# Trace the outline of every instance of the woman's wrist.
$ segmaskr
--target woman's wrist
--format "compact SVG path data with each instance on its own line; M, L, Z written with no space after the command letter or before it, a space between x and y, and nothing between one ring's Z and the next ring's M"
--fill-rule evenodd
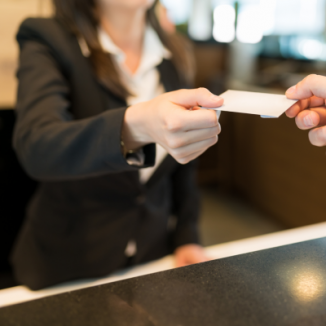
M144 114L144 107L145 103L141 103L131 106L126 110L124 120L122 131L122 141L124 145L126 151L132 150L136 150L152 142L152 139L148 136L145 120L146 118Z

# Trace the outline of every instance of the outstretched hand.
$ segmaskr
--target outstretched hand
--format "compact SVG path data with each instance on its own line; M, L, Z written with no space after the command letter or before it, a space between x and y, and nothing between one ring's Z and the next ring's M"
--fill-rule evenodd
M215 111L200 109L200 106L211 108L220 107L223 103L223 99L213 94L206 89L200 88L192 90L181 90L164 94L157 97L150 101L137 104L128 108L125 115L125 119L122 136L126 147L133 150L150 143L159 143L172 156L181 164L185 164L199 156L217 142L221 128Z
M309 133L309 139L312 144L319 147L326 146L326 77L315 75L310 75L295 86L290 88L286 93L286 96L290 99L300 100L290 108L286 113L288 117L296 119L296 123L299 128L303 130L307 130L312 129Z

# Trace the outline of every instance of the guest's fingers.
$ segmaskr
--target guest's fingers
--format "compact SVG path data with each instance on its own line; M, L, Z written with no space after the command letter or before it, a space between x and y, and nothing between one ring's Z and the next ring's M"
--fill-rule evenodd
M301 100L311 98L309 97L315 96L321 98L326 99L326 79L324 76L314 75L309 75L309 76L305 78L295 86L294 86L287 90L286 95L289 99Z
M313 108L315 109L307 110L300 112L296 118L296 123L299 128L305 130L310 129L316 127L325 126L326 124L326 109L322 108Z
M290 108L286 111L286 114L289 118L293 118L297 116L301 111L312 108L325 107L325 99L319 98L315 96L312 97L308 99L301 100L296 103Z
M311 143L312 144L316 146L321 147L326 146L326 126L318 128L317 128L310 131L309 134L309 139Z
M306 110L299 113L296 118L296 123L299 129L306 130L311 129L318 126L319 124L320 119L318 114L314 112L309 110Z

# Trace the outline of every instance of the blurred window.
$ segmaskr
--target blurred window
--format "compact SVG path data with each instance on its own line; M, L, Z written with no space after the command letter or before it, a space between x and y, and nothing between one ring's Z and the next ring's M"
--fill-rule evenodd
M326 45L325 41L326 19L326 0L208 0L161 0L162 4L166 7L170 18L177 26L184 26L180 30L184 31L194 40L224 43L229 43L235 40L245 43L262 43L262 55L274 57L290 57L298 59L319 60L326 60Z

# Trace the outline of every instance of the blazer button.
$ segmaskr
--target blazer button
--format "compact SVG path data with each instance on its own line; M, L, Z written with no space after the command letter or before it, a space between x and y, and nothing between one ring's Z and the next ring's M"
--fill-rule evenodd
M140 195L136 197L136 203L139 205L141 205L145 203L146 199L147 198L143 195Z

